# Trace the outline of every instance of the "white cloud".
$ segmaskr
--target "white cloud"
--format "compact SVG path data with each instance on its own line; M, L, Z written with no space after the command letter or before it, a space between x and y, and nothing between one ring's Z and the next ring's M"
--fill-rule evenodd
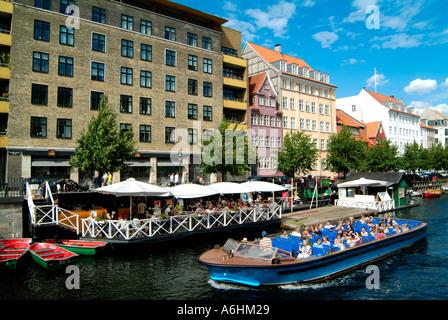
M255 19L255 25L259 28L266 28L271 29L274 33L274 37L282 37L286 34L286 29L289 19L295 14L296 6L294 3L284 2L286 1L281 0L278 4L270 6L266 10L256 9L249 9L245 11L245 14L251 18Z
M360 21L365 21L366 17L366 8L370 5L377 5L378 1L379 0L354 0L352 3L352 8L353 6L356 10L350 13L350 15L343 20L343 22L352 23Z
M369 78L366 82L366 87L375 87L375 78L376 80L376 84L377 86L384 85L389 83L389 79L388 81L383 74L376 74Z
M448 78L444 79L446 80L440 85L443 87L448 87Z
M344 60L343 60L341 64L341 66L348 65L352 65L361 63L365 63L365 60L359 60L352 58Z
M301 4L302 7L313 7L315 5L315 1L311 0L304 0Z
M378 48L388 48L392 49L403 48L409 48L421 46L424 35L420 34L421 35L415 35L411 36L405 33L399 33L401 34L396 34L388 36L382 37L374 37L370 42L382 42L381 46L377 44L374 44L373 47Z
M228 18L227 17L228 21L225 25L227 27L241 31L242 43L248 42L252 42L259 37L256 35L257 30L255 26L251 23L244 21L240 21L236 19Z
M229 1L226 1L225 3L224 1L223 10L234 12L238 11L237 10L237 6L233 3Z
M421 95L429 93L435 91L437 88L437 82L438 81L429 79L423 80L419 78L410 82L410 84L404 88L404 91L409 94L417 94Z
M313 38L317 41L321 43L322 48L331 48L331 45L336 42L339 38L337 34L333 32L323 31L312 35Z

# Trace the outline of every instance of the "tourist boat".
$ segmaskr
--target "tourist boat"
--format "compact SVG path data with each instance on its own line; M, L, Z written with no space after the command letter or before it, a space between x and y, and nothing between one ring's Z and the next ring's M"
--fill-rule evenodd
M426 198L431 198L440 197L441 195L441 193L439 192L431 192L425 191L427 192L423 192L423 197Z
M410 193L411 197L422 197L423 195L422 193L414 190L413 189Z
M0 248L0 263L1 265L15 270L18 265L24 258L29 249L30 244L26 242L17 242L10 244Z
M99 251L107 245L107 242L92 241L76 240L59 240L47 239L42 242L61 247L79 255L87 255L92 256L96 255Z
M427 192L432 193L437 193L441 194L445 193L445 190L441 189L427 189Z
M78 255L67 250L66 249L49 244L43 243L33 243L30 247L31 256L36 263L47 269L51 270L63 267L70 264L74 264Z
M241 242L229 239L223 247L216 246L199 257L199 262L207 267L211 273L210 278L216 281L242 284L250 286L273 285L281 285L295 283L319 282L333 277L408 247L423 239L426 235L427 224L423 222L394 220L400 225L407 223L409 227L409 231L393 234L382 239L376 240L367 238L360 244L342 250L338 247L331 247L324 249L312 248L312 255L306 258L297 258L294 254L294 247L298 246L297 239L283 241L279 238L275 239L272 247L263 247L253 243Z
M19 238L15 239L1 239L0 242L0 247L1 247L17 243L21 243L22 242L26 243L31 244L32 240L31 238Z

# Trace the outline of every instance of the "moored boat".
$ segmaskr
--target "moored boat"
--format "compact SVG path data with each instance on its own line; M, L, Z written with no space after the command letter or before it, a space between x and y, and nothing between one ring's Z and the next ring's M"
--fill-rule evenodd
M78 255L69 251L65 249L54 245L43 243L33 243L30 247L31 256L36 263L47 269L51 270L66 266L70 264L74 264Z
M10 245L12 244L24 242L25 243L31 244L32 240L31 238L18 238L16 239L0 239L0 248L4 246Z
M441 195L441 193L437 192L431 192L425 191L427 192L423 192L423 197L426 198L433 198L440 197Z
M362 243L344 248L331 246L323 249L312 247L312 254L304 258L295 255L294 251L300 249L299 240L291 237L286 242L278 238L273 240L273 247L265 247L253 243L241 242L229 239L223 247L217 247L202 254L199 258L199 262L207 267L211 271L210 278L217 281L243 284L251 286L270 285L280 285L294 283L320 282L338 275L408 247L423 239L426 235L427 224L423 222L395 220L401 227L406 223L409 229L399 233L389 232L390 235L382 239L375 240L375 238L363 237Z
M87 255L91 256L95 255L103 248L107 245L107 242L92 241L76 240L59 240L47 239L42 242L46 243L61 247L79 255Z
M30 244L25 242L17 242L10 244L0 248L0 263L1 265L15 270L19 263L23 260L29 249Z

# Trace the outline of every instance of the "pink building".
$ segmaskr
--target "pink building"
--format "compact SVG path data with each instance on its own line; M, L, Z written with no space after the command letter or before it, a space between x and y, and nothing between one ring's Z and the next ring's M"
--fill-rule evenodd
M249 95L250 99L249 106L250 111L249 116L249 124L248 129L250 142L252 146L257 147L258 157L258 168L252 170L252 175L262 176L263 177L282 176L282 173L277 173L277 151L281 149L283 144L282 119L282 114L277 105L277 94L271 81L266 72L249 78Z

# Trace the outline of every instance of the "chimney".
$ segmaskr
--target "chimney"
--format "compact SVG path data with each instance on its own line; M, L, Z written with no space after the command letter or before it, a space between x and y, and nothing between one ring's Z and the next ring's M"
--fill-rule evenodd
M394 99L395 98L394 95L390 95L390 98Z
M277 44L276 46L275 44L275 51L281 54L282 53L281 50L281 44Z

